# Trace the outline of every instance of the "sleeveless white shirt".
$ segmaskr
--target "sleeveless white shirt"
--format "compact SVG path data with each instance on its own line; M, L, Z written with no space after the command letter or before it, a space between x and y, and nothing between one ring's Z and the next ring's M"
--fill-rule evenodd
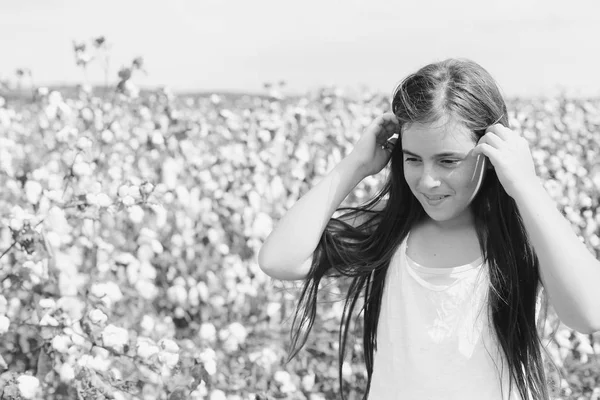
M433 268L417 264L406 255L408 235L399 247L389 266L385 282L377 334L377 350L374 354L373 376L368 400L483 400L508 400L508 364L504 362L503 386L504 392L502 397L499 379L503 359L487 315L487 293L489 286L489 275L481 257L473 263L452 268ZM510 399L522 400L513 382L513 394Z

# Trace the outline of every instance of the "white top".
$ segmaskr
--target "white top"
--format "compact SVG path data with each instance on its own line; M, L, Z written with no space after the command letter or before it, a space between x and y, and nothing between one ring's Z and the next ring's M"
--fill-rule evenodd
M498 376L504 357L500 352L492 325L488 323L486 302L489 285L489 275L481 257L470 264L449 268L433 268L417 264L406 255L408 235L399 247L389 266L385 282L377 334L378 351L375 352L372 382L369 396L370 400L444 399L477 400L508 400L508 363L504 363L504 397L502 397ZM513 399L520 400L518 392L513 382Z

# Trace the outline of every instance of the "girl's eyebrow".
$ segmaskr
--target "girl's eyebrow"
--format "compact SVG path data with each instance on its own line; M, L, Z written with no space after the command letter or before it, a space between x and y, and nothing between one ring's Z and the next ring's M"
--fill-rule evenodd
M446 152L439 153L433 156L433 158L438 157L438 158L445 157L455 157L462 158L466 157L466 154L459 152L448 151ZM404 149L402 150L404 154L421 158L418 155L408 150Z

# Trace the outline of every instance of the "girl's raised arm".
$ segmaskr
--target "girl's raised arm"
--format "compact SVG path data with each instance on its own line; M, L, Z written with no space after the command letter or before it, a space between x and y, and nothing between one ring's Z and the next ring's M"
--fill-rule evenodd
M383 146L398 128L397 121L392 114L387 113L375 119L367 129L350 154L346 157L316 185L296 202L281 219L262 245L258 255L258 264L266 274L276 279L289 280L298 280L305 279L310 269L312 256L329 221L340 204L355 187L361 181L367 176L378 173L389 161L391 150L388 146Z

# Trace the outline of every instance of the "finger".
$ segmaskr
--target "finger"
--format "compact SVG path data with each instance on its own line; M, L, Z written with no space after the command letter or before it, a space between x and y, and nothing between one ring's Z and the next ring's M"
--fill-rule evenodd
M487 132L486 134L482 136L478 143L486 143L498 149L502 148L505 144L505 141L493 132Z
M499 150L487 143L479 143L472 151L472 155L482 154L486 156L490 161L493 165L497 165L500 158L501 153Z
M504 140L508 140L510 137L514 135L514 132L510 129L501 124L498 123L491 126L485 131L487 132L491 132L495 134L500 138Z

